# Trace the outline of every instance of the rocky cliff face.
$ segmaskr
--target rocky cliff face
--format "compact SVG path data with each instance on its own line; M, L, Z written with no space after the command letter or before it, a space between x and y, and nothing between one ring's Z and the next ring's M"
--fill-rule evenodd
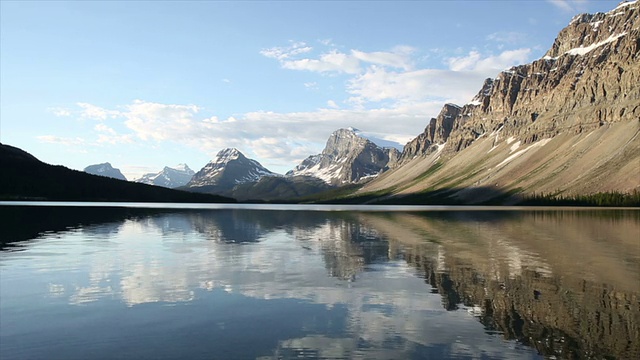
M216 193L220 194L230 190L236 185L244 183L258 181L262 176L272 175L276 175L264 167L258 162L254 160L246 158L241 152L234 148L229 148L219 151L216 157L195 174L186 186L192 190L200 189L207 192Z
M107 163L98 164L87 166L84 170L84 172L95 175L103 176L117 179L122 180L127 180L125 176L121 173L119 169L113 167L108 161Z
M164 167L163 170L157 173L151 173L145 174L140 178L133 181L137 182L170 188L174 188L186 185L196 173L185 164L180 164L174 168L170 167Z
M331 134L321 154L310 156L285 175L290 176L309 176L319 178L328 184L335 185L341 185L360 182L375 177L381 172L387 169L388 161L399 158L399 151L394 148L381 148L369 140L357 135L355 129L340 129Z
M583 133L611 123L634 120L640 118L640 48L640 5L636 2L627 2L607 13L577 15L567 27L560 32L552 47L542 59L501 72L495 79L487 79L476 97L462 108L451 104L446 104L437 119L433 119L423 134L410 143L403 158L424 153L430 144L442 144L450 141L444 151L451 156L470 145L482 135L499 130L507 137L512 136L526 144L545 138L550 138L562 132Z
M624 2L608 13L578 15L559 34L551 48L542 59L501 72L495 79L487 79L478 93L470 102L461 107L451 104L445 105L438 117L431 120L424 132L405 146L397 171L404 171L405 175L385 174L386 183L373 183L369 190L384 188L395 182L409 181L406 166L424 171L437 162L441 162L441 174L425 180L429 183L407 185L405 192L420 191L428 187L475 186L495 186L526 192L585 193L613 190L627 192L640 187L637 177L639 170L640 154L638 136L640 128L640 2ZM424 159L419 165L416 158Z

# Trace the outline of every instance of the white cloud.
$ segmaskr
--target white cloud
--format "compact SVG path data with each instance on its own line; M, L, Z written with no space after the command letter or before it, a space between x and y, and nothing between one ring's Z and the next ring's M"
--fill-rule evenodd
M58 144L67 146L82 145L86 145L86 141L84 139L77 137L73 138L69 137L62 137L51 135L44 135L40 136L35 136L40 142Z
M310 89L318 89L318 86L317 82L307 82L303 84L305 88Z
M333 42L332 39L321 39L317 41L319 42L319 43L325 46L331 47L335 47L336 46Z
M565 12L569 13L573 13L580 12L584 11L587 0L545 0L550 3L559 9Z
M297 55L310 52L313 49L309 47L295 47L305 45L303 42L289 47L278 47L262 50L260 53L264 56L278 60L283 68L294 70L303 70L324 73L330 72L352 74L357 74L363 71L362 63L385 66L407 70L412 68L411 54L416 50L408 46L398 46L389 51L367 52L353 49L348 53L340 52L336 48L322 54L317 58L305 57L307 58L297 58Z
M350 50L353 57L364 62L379 65L383 65L406 70L410 70L412 66L410 56L413 51L413 49L409 47L399 47L397 52L372 52L368 53L356 50Z
M109 127L102 123L98 123L94 128L96 131L106 133L111 135L115 135L116 134L115 130Z
M67 117L71 115L71 111L69 109L58 107L55 107L47 109L47 111L51 112L54 116L59 117Z
M328 100L327 102L327 106L330 108L336 109L339 108L339 107L335 101L333 100Z
M122 112L120 115L126 119L125 124L127 127L135 131L136 135L143 140L155 140L159 141L171 139L179 139L192 137L198 130L194 121L194 117L200 109L194 105L181 105L163 104L136 100L131 104L126 106L127 111ZM202 121L198 123L201 127L206 127L211 126L211 119L206 119L209 121Z
M99 120L105 120L109 117L117 117L120 112L113 110L107 110L103 108L87 103L80 102L76 104L82 109L80 113L81 117L90 119Z
M425 69L406 72L399 72L389 71L380 67L372 67L365 73L350 80L347 87L349 93L355 95L349 100L354 103L361 104L368 102L378 102L388 100L404 103L431 101L437 101L441 105L446 102L464 103L475 95L486 76L482 73L467 71L457 71L433 69Z
M358 58L341 53L336 50L331 50L333 51L321 55L319 59L309 59L309 58L294 60L285 60L280 62L283 68L294 70L304 70L316 72L341 72L349 74L355 74L360 72L360 66Z
M484 57L477 51L471 51L465 56L448 58L446 61L450 69L454 71L471 71L481 73L486 77L494 77L496 73L512 66L527 63L532 50L525 47L521 49L504 51L498 55L493 55Z
M261 50L260 52L263 56L280 60L284 60L300 54L306 53L312 51L313 48L308 46L303 42L291 42L291 45L284 47L274 47L266 49Z
M525 33L515 32L495 32L486 36L487 40L499 43L510 44L515 44L523 42L528 37Z
M122 135L114 134L99 134L96 143L101 145L104 144L116 145L119 144L131 144L135 142L135 137L131 134L126 134Z

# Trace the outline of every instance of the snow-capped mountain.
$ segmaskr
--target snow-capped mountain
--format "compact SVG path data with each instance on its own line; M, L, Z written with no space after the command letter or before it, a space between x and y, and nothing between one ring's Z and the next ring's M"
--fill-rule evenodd
M196 173L185 164L180 164L174 167L164 167L163 170L157 173L149 173L145 174L140 178L133 181L137 182L170 188L174 188L186 185Z
M212 160L193 176L191 180L186 186L190 188L202 188L203 191L219 193L230 190L236 185L259 180L262 176L275 176L277 175L264 167L258 162L244 156L241 152L234 148L227 148L218 152L215 159Z
M125 176L121 173L119 169L115 168L108 162L104 163L87 166L84 170L84 172L95 175L103 176L123 180L127 180Z
M331 134L322 153L317 155L312 155L286 174L288 176L310 176L322 179L325 183L338 186L358 182L375 177L387 168L388 163L397 159L401 153L395 148L383 148L368 139L358 135L359 130L352 128L340 129Z

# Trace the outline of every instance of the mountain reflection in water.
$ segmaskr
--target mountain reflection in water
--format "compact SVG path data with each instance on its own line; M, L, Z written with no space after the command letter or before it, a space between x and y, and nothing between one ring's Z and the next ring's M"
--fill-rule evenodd
M640 358L640 211L416 212L335 212L244 210L194 210L0 207L4 252L0 252L1 286L0 358L45 358L52 354L67 358L133 357L138 358L170 358L182 355L191 358L434 358L534 358L540 355L564 358ZM87 318L102 328L95 336L87 334ZM66 329L64 335L43 323L51 321ZM125 319L116 325L108 320L113 317Z

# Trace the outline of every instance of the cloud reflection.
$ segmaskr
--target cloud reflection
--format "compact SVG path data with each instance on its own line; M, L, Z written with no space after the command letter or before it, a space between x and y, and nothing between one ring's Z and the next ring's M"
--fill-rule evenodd
M498 337L478 337L481 333L495 331L507 338L523 341L546 328L547 340L556 341L569 337L574 341L600 341L600 345L613 351L615 338L630 338L634 335L621 329L608 329L610 336L601 335L597 327L575 336L571 316L586 316L595 311L626 323L629 330L640 323L640 311L633 307L628 311L605 302L614 298L632 307L639 275L615 259L635 256L632 235L638 231L638 222L633 219L615 221L594 219L566 214L559 219L543 214L505 215L495 220L465 214L305 213L231 210L180 212L127 220L109 232L109 244L85 257L88 278L72 284L54 283L49 285L50 296L58 298L71 292L69 303L76 305L115 298L130 307L147 303L182 304L207 299L207 294L219 290L261 300L292 299L323 305L328 309L344 306L347 314L341 336L332 337L310 331L306 336L279 340L274 357L310 354L332 358L356 356L366 349L366 358L393 358L429 355L433 357L471 357L481 354L488 357L523 356L522 349L514 345L507 349ZM606 250L613 256L591 253L603 247L598 237L588 237L592 227L601 230L608 227L617 235ZM568 303L564 293L579 296L602 296L602 302ZM576 255L594 258L593 269L571 267ZM572 349L530 343L540 352L547 355ZM82 232L89 239L99 239L105 228L88 226ZM92 248L90 241L80 246Z

